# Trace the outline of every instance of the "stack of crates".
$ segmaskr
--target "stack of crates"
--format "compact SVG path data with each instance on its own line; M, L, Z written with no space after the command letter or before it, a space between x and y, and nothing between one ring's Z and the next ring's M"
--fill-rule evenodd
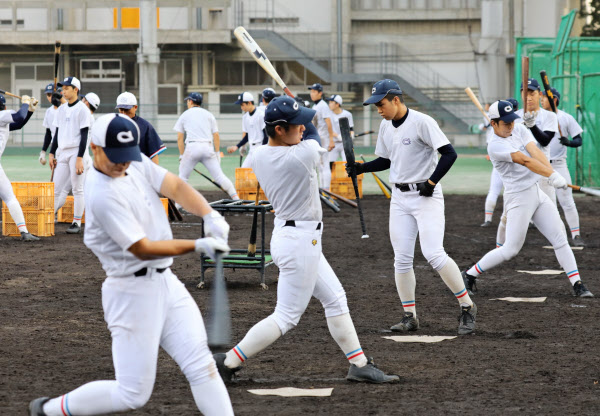
M57 222L66 223L70 224L73 222L74 210L74 198L72 195L68 195L64 205L58 210L57 215ZM85 211L82 217L82 224L86 223L85 222Z
M236 168L235 173L235 187L238 195L240 199L247 200L256 200L256 191L258 183L255 175L251 168ZM267 199L262 188L261 187L259 196L259 200L263 200L266 201Z
M340 161L334 162L330 187L330 191L346 198L351 199L355 199L356 197L351 178L347 174L345 167L346 162ZM359 197L362 198L363 194L362 185L364 174L362 174L357 176L357 180L359 193ZM358 161L357 161L359 163L363 163Z
M50 182L12 182L13 191L21 206L24 216L25 222L29 232L37 236L45 237L54 235L54 183ZM20 236L20 232L12 217L4 201L2 207L2 234L6 236Z

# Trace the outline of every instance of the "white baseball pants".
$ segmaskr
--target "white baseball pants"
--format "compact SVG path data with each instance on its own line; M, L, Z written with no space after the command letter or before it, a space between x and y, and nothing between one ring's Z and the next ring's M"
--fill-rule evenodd
M76 172L76 162L79 148L69 148L67 149L58 149L56 153L57 165L54 172L55 194L55 200L54 209L55 213L64 205L68 193L72 191L74 199L74 221L80 224L84 211L85 206L84 201L83 187L85 180L86 170L93 164L87 151L83 155L84 173L78 175Z
M0 199L6 204L12 218L20 232L28 232L25 222L24 215L20 204L15 195L10 181L4 171L0 164Z
M574 201L572 189L568 187L565 189L556 189L556 198L552 199L555 204L557 198L563 210L570 231L573 238L578 235L580 235L580 225L578 212ZM555 160L551 162L553 169L566 179L570 185L572 181L568 167L565 159Z
M335 148L330 151L329 152L329 160L330 162L334 162L338 160L340 157L342 161L346 161L346 158L345 153L343 147L343 142L335 142Z
M233 198L237 193L233 184L222 171L218 158L213 146L212 142L191 142L186 144L179 168L179 177L187 182L193 170L197 163L203 163L208 170L213 180L217 183Z

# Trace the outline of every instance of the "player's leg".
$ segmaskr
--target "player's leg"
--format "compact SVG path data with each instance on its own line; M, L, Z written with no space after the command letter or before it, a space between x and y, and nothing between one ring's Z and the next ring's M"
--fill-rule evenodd
M196 164L201 160L202 156L202 150L198 143L193 142L186 144L185 149L179 164L179 177L186 182L187 182Z
M6 175L1 165L0 166L0 198L6 205L13 220L22 236L23 239L27 241L33 241L40 240L36 237L31 235L27 229L23 212L18 200L15 195L10 181Z
M496 241L496 247L500 247L504 245L506 238L506 227L507 217L505 207L503 207L503 209L499 223L497 232Z
M551 185L550 184L548 178L544 177L542 177L538 182L540 189L549 197L551 201L556 201L556 188L555 188Z
M72 191L74 200L73 214L73 224L76 224L76 227L73 225L66 231L70 233L79 233L85 206L84 195L84 181L85 177L84 173L78 175L76 169L77 154L76 153L71 156L69 166L70 164L70 175L72 187Z
M497 200L502 190L503 184L500 175L494 167L493 167L490 182L490 187L486 198L485 205L485 218L484 223L480 226L486 227L490 225L492 221L494 211L496 206Z
M212 154L206 153L202 157L201 161L209 172L214 181L220 185L229 195L233 199L239 199L237 192L232 182L224 173L222 169L218 159L216 153L210 153Z
M560 216L556 207L550 199L544 195L540 195L541 202L533 217L535 223L541 233L549 240L553 247L558 261L565 272L577 295L578 289L581 290L582 285L575 257L572 250L569 245ZM587 293L584 297L592 297L593 295L583 287ZM574 288L577 284L578 288Z
M110 414L140 408L149 400L154 384L159 345L165 314L163 299L167 298L161 277L155 276L123 278L107 278L102 287L102 300L105 318L112 337L112 351L116 380L105 380L88 383L66 394L51 400L44 405L43 409L47 416Z
M581 246L585 245L580 235L580 225L578 212L574 201L572 189L568 187L565 189L556 189L556 196L563 210L566 221L570 230L574 245ZM568 183L571 183L571 178L566 161L562 160L554 163L553 166L558 173L566 179Z
M68 155L63 151L59 153L57 150L57 164L54 170L54 175L53 179L54 183L54 190L55 194L54 209L55 214L65 203L70 185L70 168Z
M182 370L190 385L197 406L201 413L208 416L233 415L233 412L230 399L222 379L216 375L218 370L207 344L207 338L204 323L197 305L185 287L169 269L161 275L169 294L169 302L160 343L162 348L174 359Z

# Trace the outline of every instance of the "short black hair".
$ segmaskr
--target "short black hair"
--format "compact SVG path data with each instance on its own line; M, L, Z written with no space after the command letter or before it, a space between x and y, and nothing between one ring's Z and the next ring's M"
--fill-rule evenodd
M500 124L499 123L501 119L499 118L494 118L490 120L490 124L491 126L491 122L496 122L496 124Z
M389 102L393 101L394 97L399 97L400 102L403 103L404 103L403 94L393 93L389 93L383 98L386 98Z
M275 137L276 133L275 130L276 126L282 126L286 132L288 131L290 127L290 123L281 122L280 123L274 124L265 124L265 130L266 132L268 137Z
M269 103L275 98L276 98L275 96L270 98L268 98L264 96L262 98L265 102L266 103L268 104Z

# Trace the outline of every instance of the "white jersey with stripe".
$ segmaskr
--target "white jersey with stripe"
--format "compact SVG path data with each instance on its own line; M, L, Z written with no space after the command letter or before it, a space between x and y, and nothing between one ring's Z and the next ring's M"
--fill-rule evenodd
M557 110L557 117L563 137L572 138L582 133L584 131L573 116L561 110ZM564 160L567 156L567 147L561 144L559 139L556 135L551 141L549 145L550 151L550 160Z

